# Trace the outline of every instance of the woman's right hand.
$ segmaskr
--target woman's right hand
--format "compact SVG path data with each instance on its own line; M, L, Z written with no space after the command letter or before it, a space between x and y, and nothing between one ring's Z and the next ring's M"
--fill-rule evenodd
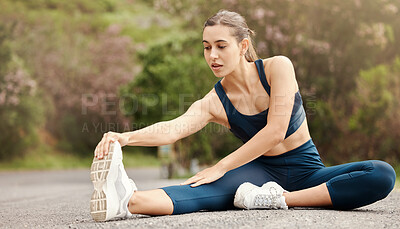
M118 140L121 146L122 147L128 144L128 136L125 134L118 133L109 131L103 135L103 137L96 147L95 151L94 152L94 156L98 158L98 159L102 159L104 156L108 154L110 144Z

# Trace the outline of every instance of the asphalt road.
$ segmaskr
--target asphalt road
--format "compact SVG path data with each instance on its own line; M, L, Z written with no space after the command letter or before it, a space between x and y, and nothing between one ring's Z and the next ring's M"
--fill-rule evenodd
M286 211L282 210L256 210L246 211L242 210L218 212L203 212L172 216L151 217L143 215L136 215L130 219L99 223L94 222L91 218L89 208L89 200L93 189L89 176L89 170L72 170L68 171L42 171L20 172L0 172L0 228L189 228L320 228L400 228L400 190L395 190L385 199L374 204L352 211L341 211L306 208L293 208ZM159 179L159 171L155 169L129 169L127 174L134 179L140 190L145 190L179 183L181 180L165 180Z

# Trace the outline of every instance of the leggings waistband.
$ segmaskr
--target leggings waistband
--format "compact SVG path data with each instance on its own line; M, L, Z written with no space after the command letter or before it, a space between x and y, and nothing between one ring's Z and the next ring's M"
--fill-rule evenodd
M320 156L311 138L309 140L300 146L294 149L279 155L273 156L261 156L255 160L267 165L286 166L291 166L289 165L298 166L309 166L319 168L324 166L320 158Z

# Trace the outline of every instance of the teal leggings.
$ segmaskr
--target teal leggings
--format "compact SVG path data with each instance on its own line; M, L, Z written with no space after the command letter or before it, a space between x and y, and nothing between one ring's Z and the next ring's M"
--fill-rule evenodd
M285 190L292 191L300 190L316 186L323 183L326 183L333 205L333 209L353 209L373 203L386 197L393 189L396 177L394 169L386 162L374 160L351 163L329 167L325 167L322 162L315 146L311 139L309 141L297 148L277 156L262 156L253 161L227 173L220 179L212 183L203 185L193 188L188 185L176 186L171 186L162 188L172 200L174 207L173 214L180 214L193 212L201 210L209 210L214 211L234 209L233 202L235 193L239 185L245 182L249 182L259 186L269 181L274 181L281 185Z

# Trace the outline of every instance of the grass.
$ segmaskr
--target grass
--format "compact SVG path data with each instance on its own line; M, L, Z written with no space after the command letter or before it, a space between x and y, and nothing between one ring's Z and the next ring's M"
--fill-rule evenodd
M395 170L396 174L396 178L395 189L400 190L400 165L399 163L393 166Z
M51 147L46 145L41 145L21 158L17 158L7 162L0 162L0 171L15 170L56 170L69 169L90 168L93 159L91 155L86 157L82 157L55 150ZM127 146L127 149L124 148L124 163L125 167L156 167L160 165L160 163L156 156L152 154L143 152L137 149L130 149Z

